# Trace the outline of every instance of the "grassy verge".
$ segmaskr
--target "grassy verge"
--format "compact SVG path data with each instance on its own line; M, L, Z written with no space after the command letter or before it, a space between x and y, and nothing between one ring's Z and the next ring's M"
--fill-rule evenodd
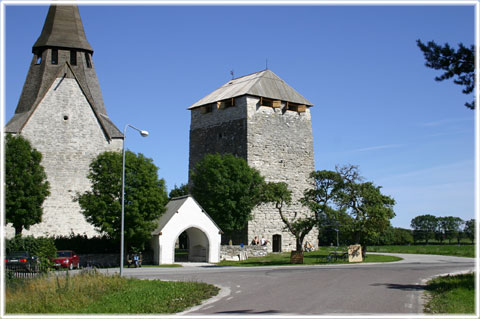
M474 273L450 276L436 278L428 282L426 289L431 298L425 306L425 312L437 314L473 314L475 311L475 298Z
M450 256L469 257L475 257L475 245L413 245L409 246L369 246L368 249L369 252L379 252L400 253L423 254L430 254Z
M264 257L251 257L243 261L222 261L217 265L228 266L244 266L248 267L257 266L273 266L290 265L290 253L273 253L275 254L270 254ZM326 257L327 257L329 253L326 249L310 252L305 252L304 257L304 265L327 264L339 264L350 263L347 261L340 260L328 262ZM367 255L364 262L389 262L401 260L401 258L392 256L376 255Z
M21 281L9 282L6 286L5 298L6 302L6 313L15 314L84 313L109 314L175 313L199 304L204 300L218 294L218 288L204 283L184 282L164 282L156 280L143 280L113 276L108 276L97 273L83 273L75 276L40 278Z

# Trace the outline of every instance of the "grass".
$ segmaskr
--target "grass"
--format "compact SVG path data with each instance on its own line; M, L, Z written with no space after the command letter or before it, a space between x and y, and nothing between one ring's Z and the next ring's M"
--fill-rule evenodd
M46 277L21 281L7 282L5 294L6 306L6 314L40 314L68 313L85 314L89 313L104 314L143 314L175 313L199 304L204 300L218 294L218 288L208 284L192 282L166 282L155 280L144 280L114 276L103 275L95 272L90 274L86 272L75 276L55 277Z
M430 254L450 256L467 257L475 257L475 245L413 245L409 246L368 246L367 248L369 252L379 252L400 253L423 254Z
M247 267L262 266L275 266L290 265L290 253L275 253L262 257L251 257L243 261L222 261L217 265L226 266L243 266ZM304 265L327 264L341 264L350 263L347 261L339 260L328 263L326 258L329 253L329 249L323 248L317 251L309 252L304 252ZM392 256L376 255L367 255L364 262L389 262L401 260L402 258Z
M474 273L466 274L453 276L439 277L428 282L426 289L430 296L430 299L425 306L425 312L436 314L473 314L475 311L475 298Z

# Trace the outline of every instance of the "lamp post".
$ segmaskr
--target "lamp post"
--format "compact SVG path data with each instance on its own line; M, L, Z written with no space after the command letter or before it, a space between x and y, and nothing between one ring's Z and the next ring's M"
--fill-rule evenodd
M129 124L126 124L123 133L123 149L122 172L122 182L121 205L121 235L120 270L120 276L124 275L123 274L124 262L124 208L125 180L125 147L126 135L126 131L128 127L132 128L139 132L142 137L147 137L149 133L145 130L141 130Z

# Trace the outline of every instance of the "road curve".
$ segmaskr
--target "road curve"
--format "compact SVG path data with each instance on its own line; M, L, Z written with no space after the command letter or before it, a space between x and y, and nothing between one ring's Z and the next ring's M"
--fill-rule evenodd
M470 258L430 255L398 254L390 254L404 259L399 262L304 266L246 267L225 267L201 264L197 267L167 268L150 268L124 269L124 275L144 279L176 280L206 282L223 288L219 295L201 305L181 313L191 315L354 315L421 314L423 310L424 287L427 279L443 274L473 271L475 267L475 258ZM110 269L109 273L117 271Z

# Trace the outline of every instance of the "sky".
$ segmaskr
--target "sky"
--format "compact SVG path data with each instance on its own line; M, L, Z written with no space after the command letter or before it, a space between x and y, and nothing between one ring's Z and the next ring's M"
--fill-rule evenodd
M459 42L469 46L475 43L475 5L428 4L392 5L345 5L317 3L313 5L177 5L121 5L114 2L110 5L80 5L80 12L87 38L94 51L93 59L108 115L121 131L127 123L150 132L148 138L142 138L133 130L127 131L126 148L154 159L160 177L165 179L168 189L187 182L190 114L187 108L231 79L231 70L237 77L263 70L267 67L315 105L311 108L316 170L334 170L336 165L358 164L362 177L382 188L382 192L396 199L393 227L410 228L410 220L419 215L454 216L467 220L475 217L475 112L465 107L464 103L473 99L473 95L461 94L462 87L450 81L436 82L434 78L442 73L425 67L423 54L416 45L416 39L457 46ZM31 48L41 32L48 9L47 5L25 5L9 2L5 7L4 17L5 37L4 41L5 67L4 125L14 114L32 57Z

